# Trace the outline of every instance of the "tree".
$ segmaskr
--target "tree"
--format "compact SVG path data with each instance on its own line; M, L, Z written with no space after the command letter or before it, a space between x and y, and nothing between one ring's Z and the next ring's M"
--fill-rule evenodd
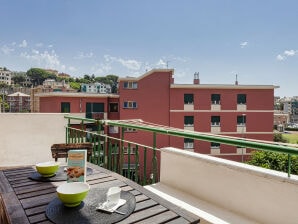
M252 153L250 160L246 162L251 165L259 166L264 168L271 169L284 172L287 172L288 168L288 155L283 153L272 152L264 151L257 151L257 150L253 152ZM291 156L291 173L294 174L298 174L298 156ZM280 133L275 133L274 136L274 141L277 142L287 142L287 139L283 138L282 134Z
M14 82L14 84L17 84L22 85L26 80L25 74L15 74L12 78L12 79Z
M74 82L70 82L70 87L73 89L80 90L80 83Z
M28 77L30 77L33 83L33 87L34 86L42 85L45 80L48 79L52 79L56 80L57 78L57 76L55 74L40 68L30 68L26 73Z

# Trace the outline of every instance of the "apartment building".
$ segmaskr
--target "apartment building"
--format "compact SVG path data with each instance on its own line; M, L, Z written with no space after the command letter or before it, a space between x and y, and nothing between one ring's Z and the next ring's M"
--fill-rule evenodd
M4 83L8 85L11 85L11 78L12 72L6 69L2 68L0 68L0 83Z
M15 113L18 112L30 112L30 95L25 94L20 92L15 92L15 93L7 95L7 103L8 103L10 108L9 112Z
M174 70L164 70L153 70L137 78L128 77L119 79L120 109L120 119L141 119L147 122L193 131L227 135L235 137L240 137L273 141L274 89L278 87L271 85L240 85L237 83L229 85L225 84L212 84L214 85L201 84L197 74L196 73L192 84L175 84L173 77ZM221 145L215 142L211 143L175 137L170 137L158 136L157 147L171 146L187 150L216 156L237 161L245 160L250 154L250 150L233 146ZM148 136L143 132L133 132L131 135L131 140L142 139L142 142L152 143L152 136ZM129 139L129 133L126 133L125 139Z
M131 77L119 78L119 95L111 94L64 93L44 93L38 94L39 100L40 112L58 112L85 113L87 117L94 117L99 112L104 113L103 119L138 119L153 124L183 129L190 131L204 132L222 135L273 141L274 89L278 87L271 85L254 85L224 84L201 84L197 73L194 77L193 84L174 84L174 69L154 69L139 77ZM250 154L250 150L245 148L238 148L234 146L221 145L215 142L211 143L196 140L165 136L161 134L154 136L143 131L125 130L125 139L146 145L152 145L156 144L156 148L169 146L237 161L244 161ZM120 130L115 130L111 128L109 133L120 135Z
M101 83L92 83L88 84L81 84L81 92L90 93L97 93L102 94L111 93L111 86L107 84Z

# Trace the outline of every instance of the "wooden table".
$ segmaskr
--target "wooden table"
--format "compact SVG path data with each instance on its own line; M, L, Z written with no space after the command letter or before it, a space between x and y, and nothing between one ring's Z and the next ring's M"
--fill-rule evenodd
M0 213L2 213L0 221L5 222L3 211L7 213L8 221L13 224L40 223L52 223L47 218L45 214L45 210L48 204L57 196L55 188L64 182L41 182L30 180L28 176L35 171L34 166L27 166L17 168L0 170L0 196L2 196L2 210L0 200ZM129 191L135 196L136 202L136 206L134 212L127 218L118 223L168 223L170 224L199 223L199 217L196 216L161 198L139 185L118 174L92 164L88 163L88 167L93 169L92 175L87 176L87 181L92 188L99 187L104 187L119 186L124 191Z

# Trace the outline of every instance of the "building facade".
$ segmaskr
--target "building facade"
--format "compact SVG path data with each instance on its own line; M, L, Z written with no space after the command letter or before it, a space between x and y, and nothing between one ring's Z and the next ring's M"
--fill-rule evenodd
M277 86L269 85L241 85L237 83L229 85L211 85L201 84L197 74L192 84L175 84L173 76L174 70L170 69L157 69L150 71L139 77L133 77L119 78L119 84L118 95L106 94L101 95L77 93L52 93L38 94L39 99L40 112L55 112L86 113L86 117L99 116L95 113L104 112L103 119L139 119L143 121L169 127L184 129L188 131L205 132L222 135L272 141L273 139L274 90ZM158 148L169 146L237 161L244 161L250 154L250 150L233 146L221 145L216 142L212 143L189 139L157 135L156 142ZM146 145L152 145L152 135L143 131L129 130L125 133L125 139ZM111 130L111 134L120 134L118 130Z
M0 68L0 83L4 83L8 85L11 85L11 78L12 72L6 69Z
M90 93L97 93L102 94L111 93L111 86L103 83L91 83L89 84L81 84L81 92Z
M7 102L9 105L9 112L15 113L20 112L30 112L30 95L25 94L20 92L18 92L8 95L7 96Z
M193 84L175 84L173 77L173 70L153 70L137 78L119 78L119 91L120 99L119 104L121 120L130 119L141 119L147 122L198 132L205 132L222 135L272 141L273 139L274 90L277 86L267 85L237 85L211 85L201 84L197 74L194 78ZM157 147L170 146L196 152L215 156L237 161L244 161L250 154L250 150L233 146L222 145L215 143L211 143L189 139L184 139L176 137L170 137L158 136ZM152 143L152 136L148 136L143 132L135 132L126 134L125 138L133 141L141 139L144 144L148 143Z

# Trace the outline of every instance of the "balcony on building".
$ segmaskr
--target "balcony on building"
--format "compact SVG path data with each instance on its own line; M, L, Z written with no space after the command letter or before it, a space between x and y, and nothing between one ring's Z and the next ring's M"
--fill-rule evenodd
M156 176L154 169L147 178L152 181L144 184L148 190L181 208L185 209L201 217L201 223L242 223L246 224L259 223L298 223L297 209L298 205L298 176L291 174L270 170L216 157L216 153L220 153L220 141L230 142L232 144L239 144L239 153L243 153L242 149L247 145L284 151L292 155L298 155L296 147L282 144L255 142L251 140L242 141L241 139L201 133L172 129L157 128L126 123L119 121L105 121L108 126L113 126L110 130L117 126L134 130L139 128L162 133L184 134L184 148L189 150L167 147L156 149L154 133L152 145L142 146L130 142L127 148L120 149L113 146L106 148L113 152L105 155L103 166L109 160L111 155L118 155L124 150L124 156L133 158L143 151L158 153L159 161L152 160L152 164L156 162L160 173ZM12 167L28 165L33 165L41 161L47 161L52 159L50 149L52 144L65 142L69 121L65 114L57 113L0 113L1 128L0 155L1 153L0 167ZM194 142L190 140L189 135L207 139L210 143L213 156L191 152L194 147ZM123 164L123 174L133 176L136 170L144 167L143 160L138 164L133 161L133 164ZM86 134L78 135L80 140L86 141ZM92 134L101 134L101 132L88 132ZM123 139L118 140L125 142L125 134ZM80 123L84 122L83 117Z
M184 94L184 111L193 111L194 109L194 95L192 94Z

